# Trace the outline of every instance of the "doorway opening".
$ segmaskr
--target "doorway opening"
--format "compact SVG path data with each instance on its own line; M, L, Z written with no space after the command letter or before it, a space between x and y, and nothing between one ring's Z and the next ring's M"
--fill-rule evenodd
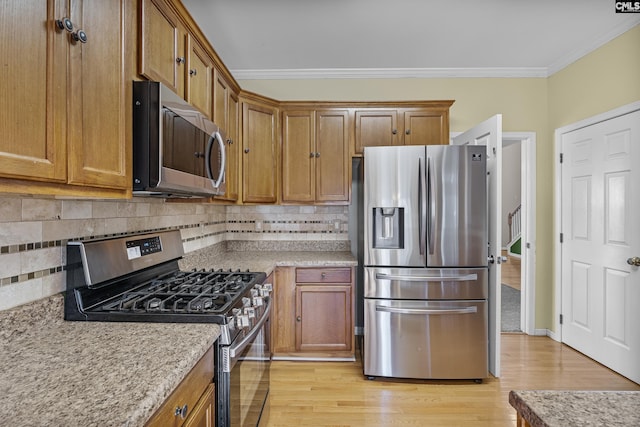
M501 326L503 332L523 332L531 335L535 334L535 200L536 161L535 154L536 135L532 132L503 132L502 142L503 146L502 197L502 254L506 259L502 264Z

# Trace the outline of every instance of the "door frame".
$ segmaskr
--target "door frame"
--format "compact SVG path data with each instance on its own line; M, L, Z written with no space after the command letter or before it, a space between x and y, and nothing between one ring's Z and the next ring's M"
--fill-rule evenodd
M536 254L536 132L503 132L502 137L503 147L505 140L510 142L517 141L521 143L521 198L523 215L521 219L522 244L523 252L521 259L521 306L521 327L523 332L529 335L546 335L546 331L535 330L535 305L536 301L535 286ZM451 132L450 139L460 134L462 132Z
M587 118L579 121L556 129L554 135L555 163L556 167L554 193L554 227L555 233L554 242L554 251L555 253L553 265L554 271L554 296L555 300L554 309L554 333L548 334L552 339L562 342L562 326L560 323L560 315L562 312L562 248L560 240L560 233L562 233L562 186L562 165L560 161L562 136L564 134L627 114L640 110L640 100Z

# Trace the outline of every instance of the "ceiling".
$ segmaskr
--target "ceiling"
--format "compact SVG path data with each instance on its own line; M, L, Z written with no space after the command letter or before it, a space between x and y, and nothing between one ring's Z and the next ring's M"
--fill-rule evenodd
M546 77L561 69L598 47L640 23L640 13L615 13L615 0L290 0L181 0L236 79L287 78L428 77ZM629 51L638 53L636 46Z

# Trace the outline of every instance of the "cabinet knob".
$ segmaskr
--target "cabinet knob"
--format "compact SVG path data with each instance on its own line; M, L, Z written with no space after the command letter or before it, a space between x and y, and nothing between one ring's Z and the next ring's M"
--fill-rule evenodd
M245 153L249 153L250 149L249 151L249 148L245 148L244 151Z
M315 155L316 158L320 157L320 153L318 152L316 152Z
M231 138L227 139L227 141L228 145L232 145L233 144L233 140Z
M177 63L180 64L185 62L185 58L183 57L177 57L176 60Z
M296 319L299 323L301 320L301 316L297 316Z
M81 29L77 31L72 33L72 37L74 41L83 43L87 43L88 39L86 33L82 30Z
M189 73L192 76L196 76L197 74L197 70L195 69L191 69L190 68Z
M197 158L204 158L205 154L202 152L195 152L194 155Z
M71 20L67 17L64 17L60 19L55 21L56 23L57 28L61 30L65 30L69 32L73 32L73 24Z
M178 406L178 408L177 406L174 413L175 417L180 416L180 418L185 419L187 415L188 409L187 403L186 405L185 403L182 407Z
M316 153L312 152L310 154L310 158L314 158L315 154Z
M410 135L411 131L410 129L407 129L405 132L406 135Z
M392 132L393 135L396 135L397 133L397 129L393 129Z

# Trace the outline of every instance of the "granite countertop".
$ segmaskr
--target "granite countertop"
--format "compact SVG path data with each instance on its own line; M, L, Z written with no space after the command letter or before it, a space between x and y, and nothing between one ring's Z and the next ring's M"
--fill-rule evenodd
M142 426L160 406L210 347L220 334L219 325L210 324L122 323L100 322L71 322L63 320L63 299L61 294L0 313L0 419L17 426Z
M63 320L63 295L60 294L0 313L0 419L22 426L143 426L221 334L216 324L131 323L111 322L71 322ZM179 262L181 269L206 268L260 271L270 274L278 266L356 266L358 261L346 250L314 250L308 247L278 246L277 250L243 243L241 251L228 251L226 247L214 246L188 253Z
M624 426L640 426L640 391L565 391L535 390L533 391L511 391L509 395L509 402L521 416L525 420L533 427L599 426L607 427Z
M180 269L206 268L225 269L238 269L265 272L268 276L277 266L308 267L320 266L324 267L341 266L357 266L357 260L349 251L315 251L303 250L299 251L291 250L280 251L272 250L218 251L213 248L206 248L186 254L180 262Z

